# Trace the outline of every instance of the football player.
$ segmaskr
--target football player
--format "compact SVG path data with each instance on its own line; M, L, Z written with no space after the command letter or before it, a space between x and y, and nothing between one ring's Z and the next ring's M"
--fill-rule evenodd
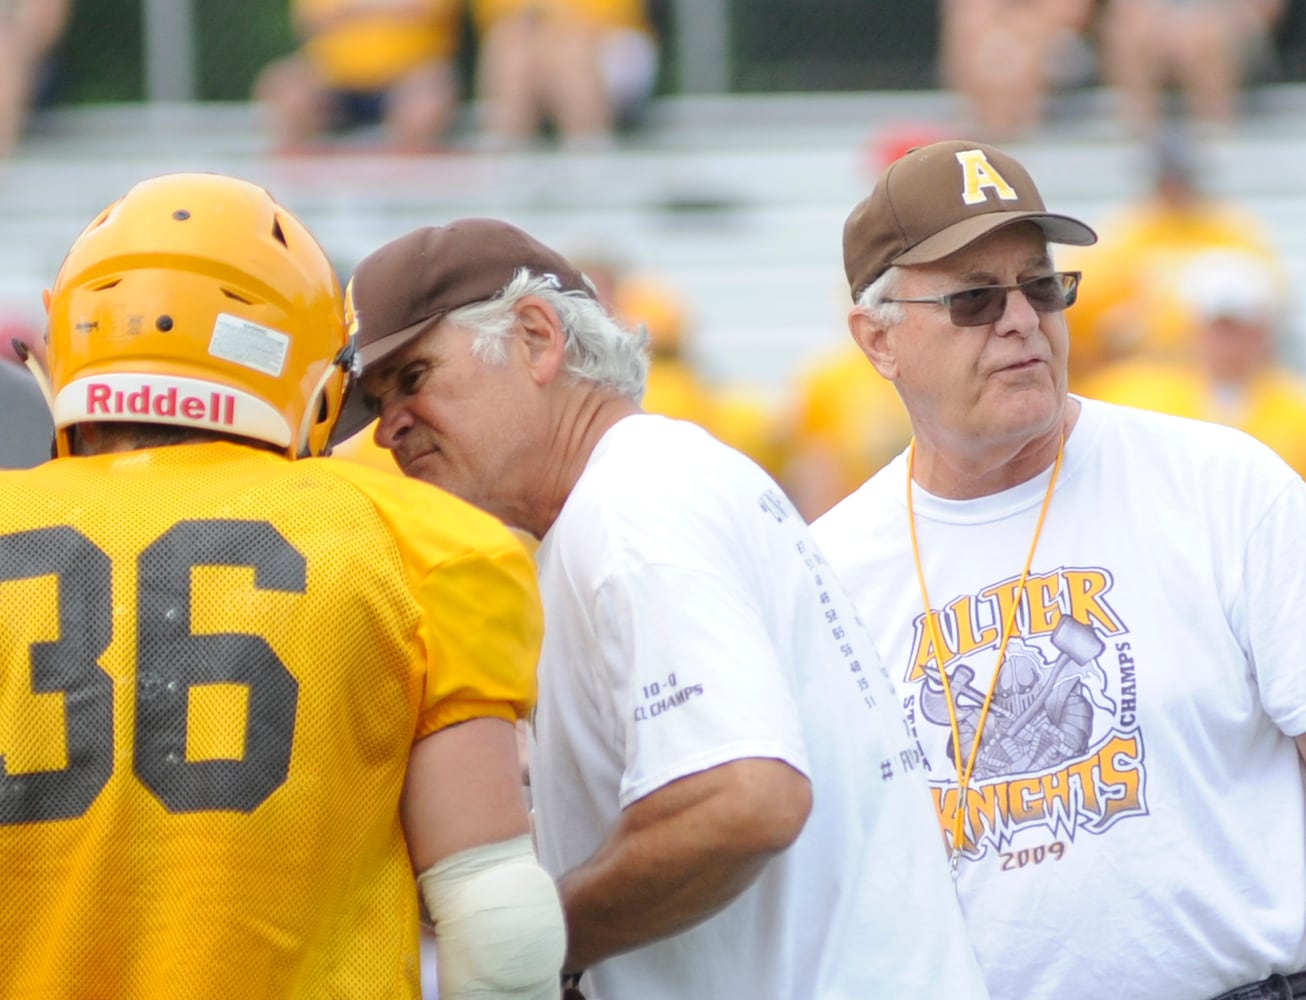
M500 522L435 488L353 462L320 460L353 377L353 350L337 276L308 229L258 185L216 174L172 174L142 182L101 213L75 240L48 294L48 373L31 358L52 402L57 458L35 469L0 472L0 860L8 902L0 908L0 998L417 998L420 902L435 922L442 997L557 997L564 940L556 889L533 857L513 724L533 708L542 618L532 559Z

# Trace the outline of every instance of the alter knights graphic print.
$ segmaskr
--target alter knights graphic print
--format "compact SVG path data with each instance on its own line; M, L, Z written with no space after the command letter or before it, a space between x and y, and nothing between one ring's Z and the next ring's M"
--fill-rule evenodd
M901 685L908 727L926 761L939 820L951 841L961 797L956 762L975 759L965 800L961 854L972 861L1010 850L1019 835L1029 830L1042 836L1023 838L1043 851L1063 851L1079 837L1099 835L1120 821L1147 813L1145 750L1137 719L1136 669L1127 626L1111 602L1112 576L1105 568L1074 565L1027 578L1021 591L1019 575L999 580L973 594L955 595L933 611L934 625L919 613L914 622L911 654ZM997 678L993 674L1004 626L1014 613L1014 625ZM955 717L962 752L957 755L952 722ZM991 685L992 695L987 714L982 709Z

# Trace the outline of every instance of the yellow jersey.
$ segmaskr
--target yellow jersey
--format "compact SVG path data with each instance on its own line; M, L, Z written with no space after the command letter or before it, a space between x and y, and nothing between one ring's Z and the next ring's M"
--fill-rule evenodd
M459 0L417 0L409 5L414 13L396 14L394 3L379 3L373 11L365 0L294 0L294 20L306 34L304 50L330 88L367 93L385 90L422 64L433 61L448 62L455 58L461 38L462 4Z
M1293 373L1280 368L1270 368L1240 387L1221 387L1194 366L1134 359L1104 367L1085 381L1085 395L1108 401L1237 427L1270 447L1301 475L1306 476L1306 383Z
M1095 246L1066 248L1058 254L1058 266L1084 272L1076 304L1065 313L1070 333L1070 386L1079 392L1092 371L1121 359L1143 356L1172 360L1188 358L1192 350L1191 332L1198 320L1183 292L1182 279L1189 264L1216 249L1248 252L1282 278L1282 269L1275 250L1258 218L1232 204L1210 199L1181 210L1150 201L1130 207L1101 225L1101 239Z
M6 901L0 908L0 999L252 1000L418 998L418 896L400 821L399 803L410 745L428 734L473 717L521 718L533 707L542 615L532 559L498 521L433 487L353 462L313 459L292 462L260 448L217 442L57 460L29 470L0 472L0 779L0 858Z
M908 413L892 383L880 376L857 346L850 342L813 362L797 379L788 420L790 437L789 456L792 478L810 474L819 467L810 484L792 483L792 489L801 496L800 509L812 519L853 491L906 447L912 437Z
M751 458L777 480L781 480L785 468L787 442L776 405L760 391L741 383L718 386L714 394L709 430L720 440Z
M580 20L601 28L623 28L650 32L646 0L470 0L471 11L478 31L483 32L501 18L531 11L543 16Z
M653 356L649 367L642 407L647 412L693 422L710 429L714 402L712 390L691 364L680 356Z

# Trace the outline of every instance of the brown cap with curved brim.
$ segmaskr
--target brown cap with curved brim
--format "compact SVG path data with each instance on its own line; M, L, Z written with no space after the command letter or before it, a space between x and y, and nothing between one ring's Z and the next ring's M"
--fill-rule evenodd
M853 299L893 265L916 265L937 262L999 229L1025 220L1037 224L1050 242L1075 245L1092 245L1098 237L1091 227L1069 216L1048 213L1037 188L1025 168L1011 156L991 146L966 140L947 140L912 149L891 164L880 177L871 194L855 207L844 225L843 250L845 269Z
M562 256L507 222L485 218L467 218L441 226L418 228L380 247L357 265L347 289L346 300L360 370L365 371L426 332L453 310L496 297L522 267L534 276L549 278L557 289L595 296L591 282ZM375 417L364 404L357 386L347 399L332 435L332 442L340 442L361 430Z

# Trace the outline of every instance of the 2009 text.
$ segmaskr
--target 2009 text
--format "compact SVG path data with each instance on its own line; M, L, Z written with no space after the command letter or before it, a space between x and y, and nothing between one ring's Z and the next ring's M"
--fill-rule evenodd
M1041 845L1028 849L1024 849L1014 852L1002 852L1002 871L1014 870L1040 864L1050 859L1058 861L1063 858L1066 850L1066 845L1059 840L1048 845Z

